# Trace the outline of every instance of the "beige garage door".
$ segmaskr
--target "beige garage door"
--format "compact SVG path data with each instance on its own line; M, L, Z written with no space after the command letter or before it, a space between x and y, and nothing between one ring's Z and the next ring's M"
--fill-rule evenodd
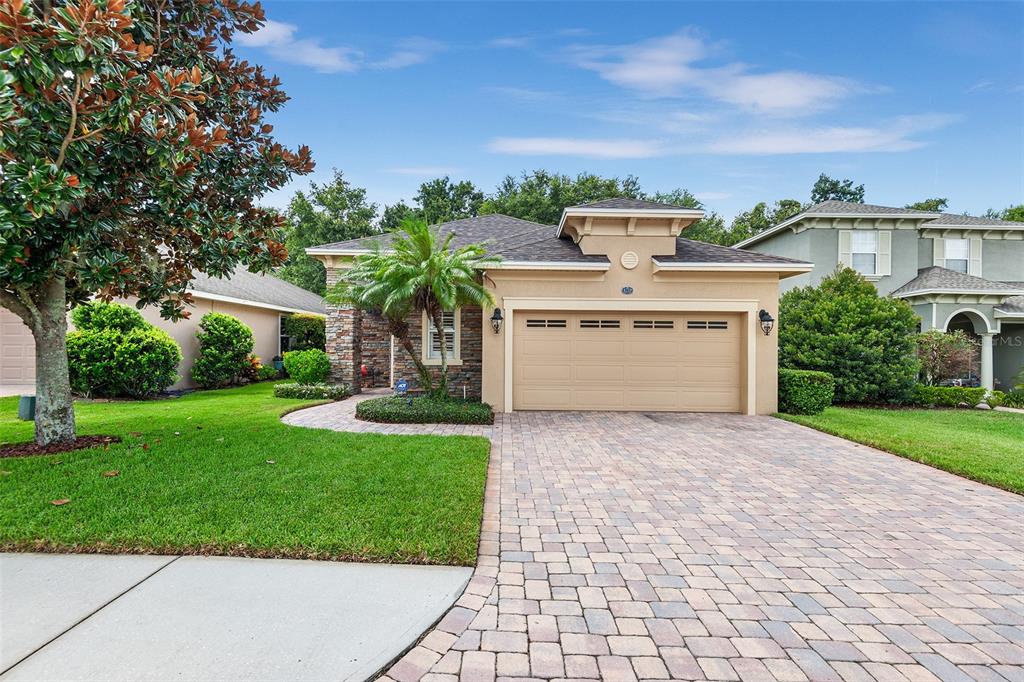
M35 380L35 368L34 341L29 328L22 323L21 319L6 309L0 308L0 384L33 384Z
M737 314L715 313L676 314L656 313L571 313L515 311L514 318L513 408L525 410L610 410L726 412L740 412L741 317Z

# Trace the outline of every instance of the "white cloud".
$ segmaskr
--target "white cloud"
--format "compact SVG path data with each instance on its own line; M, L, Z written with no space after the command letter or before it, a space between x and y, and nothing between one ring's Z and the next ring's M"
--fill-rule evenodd
M981 80L968 88L965 93L972 93L991 89L995 84L993 81L987 80Z
M912 150L928 144L912 136L944 127L958 119L951 116L931 114L927 115L902 117L889 122L885 126L865 127L824 126L826 127L772 129L730 135L709 143L704 151L721 154L750 155L783 155L781 154L896 152Z
M431 177L436 177L456 174L459 170L454 168L441 166L414 166L410 167L399 167L386 169L386 172L394 174L405 175Z
M569 57L577 66L594 71L610 82L649 97L675 97L697 94L744 109L771 114L803 114L831 106L841 99L868 89L847 78L796 71L757 72L750 66L737 62L714 66L706 63L721 53L721 46L710 41L695 29L684 29L673 34L630 44L610 46L577 46L569 49Z
M663 154L665 150L658 141L627 139L593 139L550 137L498 137L489 142L486 148L490 151L503 154L538 156L573 156L604 159L650 158Z
M396 69L422 63L426 61L435 54L446 49L445 45L435 40L417 37L405 39L399 42L394 53L384 59L371 64L372 68L383 69Z
M488 42L488 46L496 48L507 49L525 48L531 45L533 40L532 36L506 36L493 39Z
M401 68L421 63L445 48L444 44L425 38L409 38L399 41L390 55L375 61L368 61L362 50L346 46L325 46L317 39L297 37L298 26L268 19L261 29L251 34L237 34L236 41L242 46L263 49L275 57L285 62L309 67L323 73L355 72L367 67L384 70Z
M268 19L264 26L253 34L238 34L236 39L239 44L244 46L264 49L277 58L290 63L308 66L322 73L352 72L359 70L363 54L358 50L348 47L323 47L318 40L305 38L296 38L297 26Z

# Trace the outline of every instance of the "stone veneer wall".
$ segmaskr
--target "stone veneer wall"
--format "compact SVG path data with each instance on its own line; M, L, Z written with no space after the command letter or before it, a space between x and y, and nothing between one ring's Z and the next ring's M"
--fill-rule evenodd
M482 390L482 351L483 313L480 308L465 308L460 311L461 317L461 331L460 336L462 365L449 366L449 391L452 396L462 397L464 387L469 398L480 399ZM395 380L405 378L411 387L418 387L417 372L412 361L404 350L396 346L394 360L395 364L394 371ZM421 348L422 328L421 315L414 315L409 321L411 339L418 352ZM440 373L436 367L432 367L435 377Z
M388 387L390 382L391 343L389 330L386 322L380 314L373 312L364 312L362 320L361 341L361 353L362 365L367 368L367 373L362 382L363 388Z
M362 325L362 313L358 309L328 304L326 322L326 350L331 363L330 381L349 385L355 394L361 391L361 382L360 369L362 364L361 349ZM327 267L327 282L328 288L338 281L340 271L336 268Z

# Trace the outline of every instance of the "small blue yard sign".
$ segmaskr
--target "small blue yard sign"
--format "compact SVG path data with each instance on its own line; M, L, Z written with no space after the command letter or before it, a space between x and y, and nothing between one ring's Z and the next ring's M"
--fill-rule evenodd
M399 379L395 385L395 390L398 395L405 395L408 389L408 384L407 380L403 379Z

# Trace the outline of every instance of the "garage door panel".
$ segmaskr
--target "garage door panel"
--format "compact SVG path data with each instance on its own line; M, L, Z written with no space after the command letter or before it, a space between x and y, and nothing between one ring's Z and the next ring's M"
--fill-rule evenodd
M32 384L35 380L35 345L30 329L14 314L4 309L0 309L0 382L12 384Z
M739 315L720 313L657 313L653 314L535 313L514 314L513 409L618 410L735 412L740 410L741 327ZM525 325L526 319L539 320L556 317L565 324Z

